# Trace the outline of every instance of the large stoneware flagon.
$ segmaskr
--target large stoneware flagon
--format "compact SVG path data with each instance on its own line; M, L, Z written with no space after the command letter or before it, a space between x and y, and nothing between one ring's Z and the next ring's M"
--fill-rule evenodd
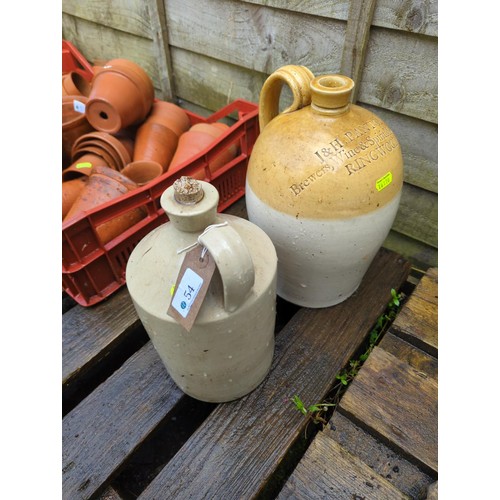
M326 307L342 302L355 292L374 257L388 235L398 209L403 181L403 158L398 140L386 124L372 112L350 102L354 82L346 76L334 74L315 77L307 68L300 66L283 66L266 80L260 94L259 107L260 134L254 146L248 166L246 186L246 201L249 220L263 229L274 243L278 256L278 295L291 302L308 307ZM283 84L289 85L293 95L293 104L279 114L279 99Z
M169 217L169 221L151 232L135 247L128 261L126 271L126 283L138 315L171 377L184 392L197 399L210 402L224 402L244 396L260 384L270 369L274 351L274 327L275 323L277 256L271 240L260 228L244 219L226 214L216 214L220 194L212 184L182 176L162 194L161 205ZM183 289L181 268L187 249L193 249L196 266L202 269L212 258L216 267L200 309L189 330L168 313L170 302L174 302L176 292Z

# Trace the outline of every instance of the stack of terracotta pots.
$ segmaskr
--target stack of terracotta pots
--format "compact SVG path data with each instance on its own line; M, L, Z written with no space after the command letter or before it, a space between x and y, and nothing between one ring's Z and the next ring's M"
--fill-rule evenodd
M67 221L107 201L111 200L148 183L165 173L176 172L188 159L212 145L229 127L222 123L201 123L191 126L188 114L180 107L172 103L155 100L153 83L143 68L131 61L124 59L114 59L94 68L94 77L88 82L79 72L70 72L63 75L62 92L62 187L62 210L63 221ZM120 217L115 229L110 229L114 219L96 230L104 244L146 215L140 210L136 210L124 217ZM236 145L228 150L224 150L209 166L212 173L236 156ZM204 178L205 173L201 170L199 178Z

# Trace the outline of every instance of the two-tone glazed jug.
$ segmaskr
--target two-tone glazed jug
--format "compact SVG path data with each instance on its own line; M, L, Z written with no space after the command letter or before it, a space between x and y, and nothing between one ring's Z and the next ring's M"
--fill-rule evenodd
M129 257L126 270L126 283L139 317L172 379L185 393L199 400L211 402L223 402L239 398L250 392L262 382L270 368L274 351L274 330L276 311L277 256L271 240L259 227L244 219L230 215L217 213L219 194L212 184L183 176L163 193L159 201L170 220L152 231L140 241ZM203 287L204 279L208 289L190 329L182 322L185 315L188 320L193 298ZM208 279L204 274L204 267L215 264L213 275ZM192 258L187 268L184 260L188 252ZM174 305L178 314L173 316L169 312Z
M260 133L252 151L247 171L246 202L249 220L263 229L274 243L278 257L278 295L292 303L313 308L331 306L343 301L355 292L373 259L390 231L398 210L403 182L403 161L400 146L394 134L378 116L360 106L350 103L354 82L346 76L331 74L316 77L304 66L284 66L272 74L263 85L259 100ZM293 93L292 105L279 114L280 90L285 83Z

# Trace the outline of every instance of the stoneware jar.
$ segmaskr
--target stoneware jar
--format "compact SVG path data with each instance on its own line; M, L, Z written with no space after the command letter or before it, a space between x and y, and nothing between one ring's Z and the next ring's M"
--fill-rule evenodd
M263 85L259 100L259 114L260 134L254 146L247 169L246 202L249 220L263 229L274 243L278 256L278 295L293 303L307 307L327 307L341 302L355 292L374 257L388 235L398 210L403 180L403 160L398 140L386 124L372 112L350 102L354 83L349 77L335 74L316 77L304 66L284 66L272 74ZM293 102L290 107L278 114L280 93L284 83L292 90Z
M139 242L129 258L126 270L126 283L139 317L172 379L187 394L199 400L210 402L225 402L244 396L260 384L269 372L273 356L276 294L277 256L272 242L260 228L244 219L226 214L217 214L219 195L214 185L187 177L181 177L161 195L161 204L170 221L155 229ZM216 266L205 297L190 331L167 313L175 288L186 253L188 248L200 253L200 265L208 265L211 258ZM183 289L180 281L177 289Z

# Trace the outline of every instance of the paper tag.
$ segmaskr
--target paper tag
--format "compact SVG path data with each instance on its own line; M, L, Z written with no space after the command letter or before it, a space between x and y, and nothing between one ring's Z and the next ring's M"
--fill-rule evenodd
M184 318L186 318L202 286L204 281L202 277L195 273L191 268L187 268L178 286L178 288L171 302L171 306Z
M74 110L80 113L85 113L85 104L77 100L73 100L73 102Z
M388 171L383 177L379 178L376 182L376 188L379 192L389 185L392 181L392 173Z
M197 316L207 292L212 277L216 266L214 260L207 251L203 252L203 246L198 246L187 252L181 267L175 284L173 287L174 292L168 309L167 314L173 318L188 331L190 331Z

